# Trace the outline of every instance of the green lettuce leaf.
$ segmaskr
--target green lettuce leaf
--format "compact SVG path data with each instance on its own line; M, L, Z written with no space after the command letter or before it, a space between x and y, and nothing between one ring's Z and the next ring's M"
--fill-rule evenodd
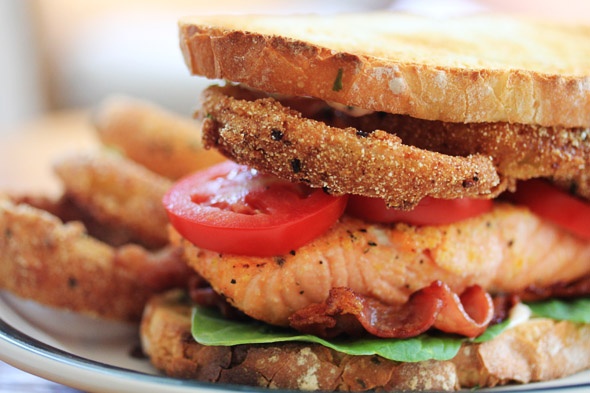
M507 319L502 322L488 327L484 333L477 337L471 340L472 342L479 343L485 342L491 340L500 334L509 327L510 323L510 319Z
M414 338L406 339L395 339L367 338L356 340L325 340L312 335L303 335L293 330L274 327L254 321L228 321L212 310L195 306L193 314L192 334L196 341L205 345L233 346L231 345L271 343L293 341L317 343L341 352L352 355L378 355L394 361L415 362L432 359L441 360L447 360L453 358L460 349L463 339L449 336L422 335Z
M294 341L316 343L350 355L379 355L389 360L405 362L416 362L433 359L438 360L448 360L453 358L458 352L463 343L469 341L479 343L493 339L510 326L510 320L491 326L480 336L472 340L455 336L442 334L425 334L409 339L396 339L366 338L355 340L325 340L312 335L304 335L290 329L279 328L255 321L231 321L223 318L217 311L200 307L193 308L192 334L195 340L204 345L230 346L244 344L258 344ZM552 300L527 304L532 310L534 316L585 323L590 323L590 299L580 299L570 302Z
M565 320L580 323L590 323L590 298L581 298L570 301L554 299L546 301L529 303L527 304L531 309L534 316L554 319L559 320Z

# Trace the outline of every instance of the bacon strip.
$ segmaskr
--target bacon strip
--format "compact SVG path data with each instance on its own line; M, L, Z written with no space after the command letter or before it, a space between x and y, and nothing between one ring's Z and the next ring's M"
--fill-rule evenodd
M525 301L534 301L552 298L572 298L586 296L590 295L590 274L575 281L568 283L559 283L546 287L529 286L521 293L518 295Z
M195 273L188 278L187 287L188 294L191 300L197 305L204 307L213 308L217 310L226 318L232 320L245 320L247 317L241 311L229 304L223 296L215 292L208 282Z
M491 297L479 286L471 286L460 296L452 292L448 286L440 281L435 281L429 286L415 292L405 304L395 305L387 305L369 297L357 294L349 288L333 288L325 302L309 306L293 314L290 318L290 325L299 331L327 338L334 337L341 334L358 335L364 331L381 338L407 338L416 336L432 328L469 337L475 337L483 333L493 317L494 309Z

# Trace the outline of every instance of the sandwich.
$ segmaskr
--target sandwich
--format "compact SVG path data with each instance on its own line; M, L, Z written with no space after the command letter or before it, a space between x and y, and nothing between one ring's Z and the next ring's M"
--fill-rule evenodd
M198 115L202 120L204 144L221 152L228 161L180 179L164 196L172 243L183 247L185 259L197 275L189 291L169 293L153 299L145 309L141 330L143 347L155 366L171 376L213 382L301 390L447 390L552 380L590 368L590 28L498 15L435 18L389 12L324 16L192 16L179 21L181 50L191 73L219 81L204 91Z

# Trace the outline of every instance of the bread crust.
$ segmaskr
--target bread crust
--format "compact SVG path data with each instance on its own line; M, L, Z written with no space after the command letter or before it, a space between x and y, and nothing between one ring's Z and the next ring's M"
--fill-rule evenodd
M553 380L567 376L590 367L590 325L546 319L533 319L505 332L493 340L484 343L465 346L453 361L457 366L462 386L491 386L502 385L513 382L522 383Z
M509 122L547 126L586 127L590 125L590 26L568 26L533 20L494 15L486 15L447 19L437 19L387 12L354 15L269 17L259 16L188 17L179 21L180 43L188 69L194 74L241 83L266 92L317 97L326 100L373 110L404 114L419 118L452 122ZM355 37L345 35L351 29L359 30Z
M490 342L464 345L456 357L448 361L429 361L414 363L393 362L376 356L350 356L316 345L301 343L273 345L243 345L235 347L204 346L195 342L190 334L190 305L183 303L184 294L180 291L172 291L152 298L145 308L140 331L143 348L156 368L170 376L210 382L249 385L285 389L337 391L350 390L360 391L369 390L451 390L474 387L489 387L513 382L524 383L556 379L590 367L590 325L539 319L530 320L503 333Z

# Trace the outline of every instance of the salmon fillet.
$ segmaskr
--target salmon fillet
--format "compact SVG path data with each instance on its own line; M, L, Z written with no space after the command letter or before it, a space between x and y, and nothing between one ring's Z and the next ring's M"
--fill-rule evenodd
M289 316L299 309L326 299L331 288L347 287L359 294L373 297L388 304L406 302L413 292L429 285L435 280L443 280L455 293L461 293L469 286L478 284L491 293L509 293L521 291L532 285L542 287L561 282L569 282L590 273L590 244L535 216L528 209L507 204L497 203L491 213L450 225L416 227L403 224L387 225L370 224L345 215L324 235L290 254L274 257L254 257L224 254L197 248L176 234L172 236L174 242L183 244L189 264L235 307L254 318L271 324L287 326Z

